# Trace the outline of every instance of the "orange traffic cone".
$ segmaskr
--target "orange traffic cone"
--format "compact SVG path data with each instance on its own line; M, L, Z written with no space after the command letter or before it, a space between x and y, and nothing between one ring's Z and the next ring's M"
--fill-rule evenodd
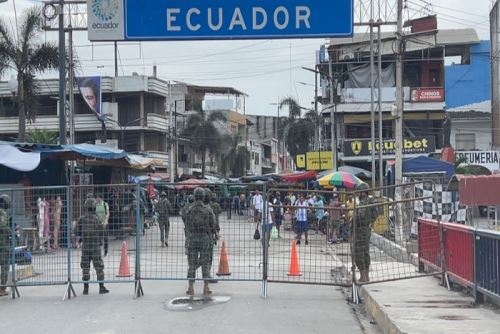
M296 244L293 240L292 243L291 254L290 261L288 275L289 276L301 276L300 268L297 254L296 245Z
M121 251L121 257L119 271L117 275L117 277L129 277L133 275L130 272L129 264L129 260L127 252L127 245L125 241L123 241Z
M221 250L219 266L219 269L217 273L218 276L228 276L232 274L229 271L228 259L227 257L225 241L223 241Z

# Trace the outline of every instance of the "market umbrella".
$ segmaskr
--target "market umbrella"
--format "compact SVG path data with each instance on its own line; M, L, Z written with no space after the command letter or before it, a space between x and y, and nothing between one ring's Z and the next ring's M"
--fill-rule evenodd
M177 190L185 190L194 189L198 187L203 186L208 184L208 180L200 179L189 179L177 183L175 186L176 191Z
M319 185L324 186L334 186L338 188L342 188L353 189L359 184L364 183L362 180L350 173L344 172L338 171L340 172L333 172L322 177L318 179Z
M369 171L358 167L346 165L344 165L338 167L338 171L350 173L359 178L367 180L371 179L373 173ZM328 170L321 172L318 174L318 178L320 178L326 175L330 174L334 172L334 170Z

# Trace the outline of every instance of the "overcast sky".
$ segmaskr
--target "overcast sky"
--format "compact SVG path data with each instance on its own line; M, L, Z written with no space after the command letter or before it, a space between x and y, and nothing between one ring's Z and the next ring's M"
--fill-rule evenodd
M263 40L229 41L175 42L158 42L119 44L119 75L130 75L134 72L151 76L153 65L157 65L159 77L166 80L177 80L194 84L218 86L231 86L250 95L246 101L246 110L247 114L276 115L278 107L271 105L284 97L293 95L303 107L310 107L314 97L314 74L304 70L300 67L313 67L315 63L315 53L325 41L321 39L306 39L302 40ZM489 11L492 5L491 0L438 0L432 1L408 0L407 5L414 18L418 9L422 16L428 13L425 8L431 9L438 15L438 28L475 28L481 39L489 39ZM75 47L80 63L77 73L83 76L114 74L113 49L108 43L89 43L86 32L75 32ZM18 16L26 8L42 1L14 0L8 0L8 3L0 3L0 15L14 23L13 1L17 7ZM56 33L47 33L45 38L56 40ZM57 77L57 73L50 73L50 77ZM426 4L432 2L432 8ZM8 76L1 79L8 80Z

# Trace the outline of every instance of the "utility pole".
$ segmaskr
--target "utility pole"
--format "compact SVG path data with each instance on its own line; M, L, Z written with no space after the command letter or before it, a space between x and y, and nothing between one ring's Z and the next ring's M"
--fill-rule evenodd
M337 161L337 147L335 129L336 124L335 123L335 114L336 104L335 97L337 88L333 86L336 84L333 79L333 66L332 61L330 56L328 63L329 67L330 94L330 106L331 104L330 113L330 120L331 140L332 162L332 168L335 172L338 169L336 161Z
M317 134L316 143L316 149L318 150L319 170L322 170L321 150L321 131L320 116L318 112L318 67L316 64L314 74L315 74L314 107L315 114L316 120L316 127L315 134Z
M373 22L373 3L371 3L370 24L369 28L370 36L370 92L370 110L371 132L371 173L371 183L372 187L375 187L376 175L375 152L376 150L375 135L375 121L374 98L374 91L375 87L374 76L374 45Z
M378 56L378 79L378 114L379 136L378 140L379 144L379 186L382 188L384 185L384 173L383 150L383 123L382 100L382 81L381 83L382 75L382 54L381 31L380 18L379 18L377 27L378 29Z
M403 0L397 0L397 21L396 72L396 106L395 129L395 183L396 187L395 192L395 200L399 202L402 198L402 190L401 186L402 182L402 167L403 153L402 149L403 143L403 108L404 106L403 97L403 37L402 22ZM404 243L403 226L403 216L401 204L398 203L396 213L396 242L400 244Z
M174 172L175 168L174 161L174 144L172 138L173 121L172 106L172 96L171 92L172 86L169 80L168 83L168 102L169 120L169 124L168 139L166 145L166 147L170 147L169 155L170 173L170 182L175 182L175 177Z
M59 141L60 145L66 145L66 125L65 102L65 63L66 65L65 56L65 40L64 17L64 0L59 0L58 5L58 26L59 48Z

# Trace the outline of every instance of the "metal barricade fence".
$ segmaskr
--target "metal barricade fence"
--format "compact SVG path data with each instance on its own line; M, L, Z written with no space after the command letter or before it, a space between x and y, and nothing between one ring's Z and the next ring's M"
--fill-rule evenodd
M500 302L500 233L491 231L481 230L475 230L475 237L474 247L475 251L474 277L475 285L475 298L477 302L482 302L485 296L495 299Z
M23 187L19 188L1 189L0 193L8 195L12 202L11 208L7 210L11 223L10 249L11 259L11 284L17 286L66 284L68 276L68 251L66 241L66 237L68 210L68 187Z
M442 226L436 221L420 218L418 221L418 242L419 264L420 271L424 272L431 268L431 270L442 270L443 266L443 261L441 252Z
M226 184L212 183L191 183L182 182L177 184L167 183L155 183L156 195L148 199L154 203L154 213L150 218L151 223L149 227L141 237L140 260L140 278L147 280L186 280L188 271L188 257L189 245L197 242L194 237L188 240L185 229L189 205L188 201L195 188L199 187L210 190L211 199L206 201L214 213L219 226L218 236L210 250L205 250L210 254L201 254L199 261L203 262L206 255L210 260L210 279L225 280L258 281L262 279L262 247L259 241L254 240L256 225L250 200L253 193L259 192L263 203L265 196L265 185ZM158 196L161 192L165 192L170 206L168 220L160 216L161 205L158 201ZM140 188L147 189L148 184L142 184ZM203 279L199 272L195 279Z
M420 248L427 249L433 247L433 240L422 239L418 231L416 214L424 204L435 205L435 196L425 196L418 190L426 187L432 190L435 186L432 181L423 180L396 186L391 186L369 190L373 197L360 203L356 203L353 210L352 247L354 254L352 266L354 276L358 284L363 284L413 278L434 274L441 270L435 267L429 272L418 271ZM384 191L401 191L402 196L401 200L391 200L379 195ZM370 231L366 227L366 220L373 222ZM369 250L366 246L368 238L372 246ZM360 196L360 191L351 192L356 197ZM398 225L398 214L400 221Z
M267 255L264 261L267 265L265 279L270 282L276 282L348 286L351 284L348 270L350 253L349 236L349 227L344 215L346 211L341 205L340 201L331 202L331 191L323 191L296 189L270 189L267 194L268 200L266 214L263 220L261 234L266 237L262 240ZM277 229L273 228L269 221L273 221Z
M474 229L471 227L463 225L447 223L441 223L443 231L443 242L445 265L445 271L454 281L458 281L463 285L471 287L474 283Z
M136 235L142 233L142 224L147 213L138 185L98 185L86 186L70 186L69 191L72 199L71 206L73 213L71 221L71 228L68 242L71 246L70 280L74 283L88 282L92 283L101 282L107 283L118 282L135 282L136 242ZM98 218L97 226L87 221L85 203L88 198L94 199L96 204L95 212ZM83 271L88 271L88 276L84 277Z

